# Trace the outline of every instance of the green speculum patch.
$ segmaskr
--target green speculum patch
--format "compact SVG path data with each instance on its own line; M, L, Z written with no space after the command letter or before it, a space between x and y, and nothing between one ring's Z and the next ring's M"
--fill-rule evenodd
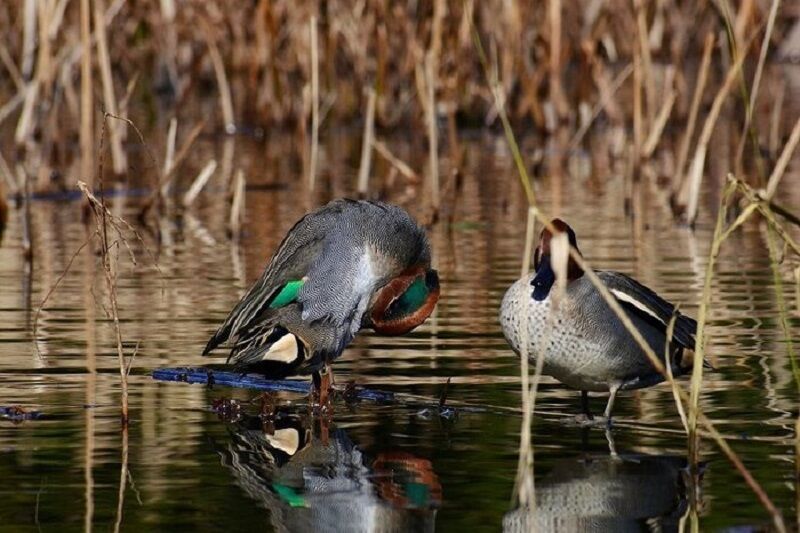
M385 319L390 320L398 318L412 313L421 307L429 295L429 291L424 278L418 276L414 281L406 290L406 291L391 303L386 312Z
M273 309L282 307L296 300L300 289L301 289L305 281L301 280L294 280L286 283L270 302L269 307Z

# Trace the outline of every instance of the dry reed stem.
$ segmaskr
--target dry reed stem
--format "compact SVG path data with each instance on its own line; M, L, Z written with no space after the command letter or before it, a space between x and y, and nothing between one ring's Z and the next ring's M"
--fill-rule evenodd
M727 74L724 82L717 93L698 140L697 147L688 176L689 192L686 219L689 224L693 225L696 219L699 203L699 195L708 147L715 126L723 105L733 85L738 78L751 40L740 53L738 58Z
M185 194L183 198L182 203L185 208L191 205L205 186L217 168L217 161L213 159L206 164L198 174L188 191Z
M365 118L364 131L362 142L361 158L359 166L357 186L357 190L360 196L366 196L368 189L368 181L370 172L372 156L372 150L374 134L374 123L376 100L376 92L370 87L368 90L367 110Z
M173 117L170 121L168 131L166 142L165 157L162 176L168 176L171 172L174 165L175 150L177 133L177 118ZM170 182L166 181L160 189L161 197L166 197L168 193Z
M93 106L92 87L91 47L90 42L91 33L90 22L90 0L80 0L80 32L82 52L81 57L81 89L80 108L81 116L80 127L81 179L92 185L93 181L92 170L94 166L93 153L93 118L94 110Z
M393 154L383 142L373 139L372 143L372 147L385 159L401 174L406 177L409 181L416 182L422 181L421 180L420 176L406 163Z
M711 303L711 286L714 274L715 264L725 237L723 236L728 204L736 188L735 183L729 182L724 189L718 212L715 229L713 235L704 277L704 282L701 301L698 312L695 340L694 361L691 377L689 413L688 417L690 461L692 465L697 465L699 458L699 441L696 433L699 408L699 397L702 386L703 372L703 362L705 351L705 330L707 313ZM740 215L749 217L753 211L745 211Z
M549 57L549 93L552 104L558 118L561 119L565 118L569 112L569 108L564 95L561 80L561 55L562 9L561 0L548 0L548 21L550 34Z
M6 69L18 92L24 91L25 83L22 77L8 50L4 42L0 42L0 60Z
M685 177L684 168L688 159L689 149L693 136L709 73L713 48L715 40L713 33L709 32L706 36L704 43L702 59L698 71L696 84L691 103L687 125L680 144L675 168L676 174L672 193L681 195L677 198L680 204L685 205L689 189L684 189Z
M127 424L122 427L122 443L121 456L120 473L117 498L117 504L114 527L113 529L114 533L119 533L123 520L124 498L126 487L128 473L129 451L129 438Z
M638 173L640 160L642 149L642 139L644 130L642 112L642 65L640 48L634 45L633 52L633 130L634 144L632 148L633 154L632 166L634 176Z
M107 113L114 116L118 115L118 108L114 88L110 56L108 50L105 25L103 21L104 9L104 0L94 0L94 16L95 32L97 36L97 56L101 77L104 103ZM120 128L124 124L114 121L108 124L108 129L112 159L112 167L115 174L120 175L126 171L127 165L127 158L122 143Z
M795 295L796 313L800 316L800 265L794 269L795 289Z
M775 296L779 312L779 320L786 344L786 349L791 363L793 375L798 392L800 392L800 369L794 351L792 337L792 330L789 323L788 312L788 307L785 300L783 292L783 282L779 265L781 262L781 252L775 241L773 224L767 224L766 234L766 238L770 255L770 263L772 271Z
M800 141L800 118L799 116L793 127L790 137L783 150L769 178L765 194L766 199L769 200L773 197L791 159Z
M309 26L311 73L312 124L311 131L311 146L309 160L309 174L308 179L309 187L312 192L315 188L316 178L318 163L320 115L319 103L320 99L319 90L319 58L318 37L317 18L313 14L310 19Z
M664 366L668 375L668 380L671 384L671 391L683 426L687 435L689 432L689 427L685 411L681 400L677 382L675 381L672 369L672 365L668 363ZM676 320L678 316L678 306L676 305L667 327L664 358L665 361L669 362L671 357L670 350L674 333L674 328Z
M31 180L29 174L23 171L21 174L21 179L20 188L23 192L22 198L23 200L23 214L22 237L22 243L23 255L29 269L33 259L33 242L32 217L30 205L31 203Z
M4 182L8 188L7 193L11 196L15 196L19 193L20 187L16 180L12 171L7 162L0 151L0 174L2 174Z
M511 151L514 162L520 177L522 186L526 195L529 206L535 207L537 204L535 192L529 175L523 159L504 106L505 102L502 95L496 76L492 76L492 72L477 30L473 25L472 29L473 41L475 45L488 83L492 92L495 108L503 126L505 137Z
M29 79L33 70L36 44L37 11L36 6L37 0L24 0L23 9L23 41L21 63L21 74L24 79Z
M435 212L438 211L440 203L440 195L438 149L438 132L436 122L436 114L435 91L436 82L433 55L429 55L425 58L424 71L426 93L425 98L427 102L426 109L428 110L427 117L427 128L429 147L429 188L431 196L431 204Z
M114 325L114 329L118 359L121 388L121 420L123 427L128 426L129 416L128 393L128 378L127 367L123 348L118 309L116 289L116 275L117 269L116 265L119 248L119 241L110 244L108 237L109 218L114 217L108 211L102 199L98 200L91 192L83 181L78 181L78 187L84 194L92 209L96 223L96 230L100 237L101 243L101 258L110 306L110 313ZM112 226L116 231L119 239L126 242L119 228L113 225L112 218ZM109 254L112 247L116 250L115 254ZM102 157L100 174L102 182Z
M520 366L522 405L522 423L520 431L520 439L517 474L514 490L517 496L519 506L533 512L533 482L532 471L533 461L531 444L532 440L531 429L532 425L533 401L531 394L528 355L528 327L523 327L521 331L520 354ZM535 225L537 214L537 207L529 206L526 227L524 252L521 268L521 277L526 277L529 271L532 254L532 244L535 237ZM527 323L523 318L523 324Z
M638 44L640 55L643 83L646 98L647 122L647 126L643 125L643 130L652 127L655 119L656 100L655 89L655 83L652 71L652 63L648 38L648 34L645 9L643 4L643 0L634 0L636 17Z
M783 107L786 91L786 83L782 82L778 86L778 92L771 109L770 127L768 144L770 156L777 153L780 141L781 120Z
M243 219L246 185L246 179L243 170L239 169L236 174L234 182L234 188L229 221L229 225L231 236L233 240L238 240L241 234L241 228Z
M28 141L33 125L33 118L40 88L39 78L35 78L26 85L24 92L23 108L15 132L15 141L19 146Z
M204 32L214 70L217 83L220 93L220 104L223 118L225 133L232 134L236 132L235 118L230 87L228 81L224 63L213 35L208 27Z
M766 60L767 53L774 28L775 21L781 1L779 0L773 0L771 6L764 37L759 55L759 59L750 92L749 104L746 108L745 119L737 149L735 164L738 165L742 158L747 138L747 133L750 129L752 118L755 108L759 91L761 78ZM754 136L754 141L758 140Z
M19 92L1 107L0 108L0 124L2 124L11 114L15 112L17 108L25 101L25 92Z

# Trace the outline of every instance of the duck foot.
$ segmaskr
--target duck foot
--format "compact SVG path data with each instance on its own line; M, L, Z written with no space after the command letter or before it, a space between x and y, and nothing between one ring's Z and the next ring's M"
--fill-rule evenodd
M571 422L580 427L593 428L602 428L611 429L613 426L613 418L602 416L595 416L583 414L579 414L572 418Z
M331 369L326 365L322 372L315 372L312 376L314 385L311 397L312 405L312 409L315 414L324 414L333 412L333 375Z

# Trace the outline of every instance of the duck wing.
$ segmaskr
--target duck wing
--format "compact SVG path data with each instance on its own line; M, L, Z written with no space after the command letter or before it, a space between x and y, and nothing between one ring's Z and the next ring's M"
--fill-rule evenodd
M697 322L693 319L676 311L675 306L665 300L649 288L623 273L608 271L597 271L598 276L621 305L628 313L649 323L666 335L668 326L674 315L675 321L673 332L672 343L682 348L694 350Z

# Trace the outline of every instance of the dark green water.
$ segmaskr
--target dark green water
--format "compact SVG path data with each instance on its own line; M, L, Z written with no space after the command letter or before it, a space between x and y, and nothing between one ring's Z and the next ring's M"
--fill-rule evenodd
M166 216L161 222L161 245L145 230L144 240L156 255L158 270L137 242L138 267L120 260L119 298L122 333L128 351L139 345L130 382L131 419L123 499L119 494L123 447L119 421L119 382L113 329L102 308L104 282L94 247L83 250L39 317L36 338L31 332L36 308L86 237L78 202L35 201L32 206L35 264L28 275L21 253L21 212L13 210L0 252L0 403L43 412L43 419L16 423L0 418L0 531L107 530L152 531L163 530L378 530L495 531L518 523L511 512L521 418L518 361L505 344L495 317L504 291L519 276L526 206L502 140L485 136L467 141L463 182L452 217L430 229L443 295L432 318L403 339L361 335L335 365L337 380L435 400L450 377L449 402L487 407L484 412L462 412L456 419L422 416L416 406L337 403L327 424L309 415L306 398L282 394L280 416L261 428L253 392L154 381L148 373L158 367L207 364L200 354L207 340L296 219L304 213L301 170L247 138L235 138L235 164L225 167L224 143L207 140L182 179L186 185L211 156L224 159L207 190L184 216ZM604 431L579 429L563 421L579 410L579 395L545 378L538 395L533 437L539 528L563 530L675 529L690 522L680 467L687 445L670 391L666 386L620 395L613 438L621 460L611 460ZM710 325L710 358L719 370L708 376L701 400L705 410L790 523L795 521L794 439L797 399L786 343L781 332L763 228L749 223L724 247L715 281ZM628 272L696 316L720 177L711 180L697 231L674 227L663 194L647 183L634 192L635 217L624 216L625 188L620 165L590 165L594 158L575 156L562 177L544 176L537 185L546 210L567 219L577 232L581 249L594 266ZM769 516L715 444L706 439L701 450L707 466L702 480L698 522L702 530L769 523ZM317 202L354 192L358 142L335 138L327 141ZM226 238L227 208L221 189L226 171L242 167L248 177L245 234L238 246ZM372 187L421 216L424 190L396 176L389 182L387 165L376 161ZM800 176L795 165L783 184L782 202L800 206ZM222 398L241 401L242 417L222 417L211 408ZM112 208L129 215L135 211L136 199L112 199ZM794 310L791 271L783 269L786 296ZM796 311L789 320L796 336L800 322ZM600 411L606 399L596 398L592 406ZM413 160L424 169L424 153ZM402 143L392 147L407 158Z

